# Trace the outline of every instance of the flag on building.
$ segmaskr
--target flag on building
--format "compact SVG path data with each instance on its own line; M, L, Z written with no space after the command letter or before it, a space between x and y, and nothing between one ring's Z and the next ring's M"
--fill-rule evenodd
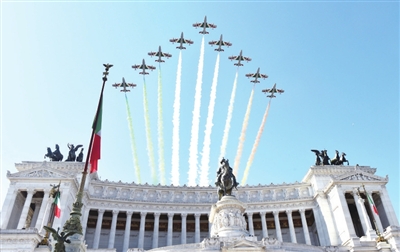
M378 211L372 199L368 193L366 192L367 197L370 204L376 215L377 214L378 216Z
M100 159L101 143L101 134L102 114L102 97L101 95L100 105L96 114L97 118L95 118L93 125L94 134L93 137L93 142L91 147L90 156L90 161L89 161L91 166L90 171L90 173L97 172L98 168L98 160Z
M54 203L54 216L58 218L60 218L61 214L60 196L60 192L58 191L57 191L55 196Z

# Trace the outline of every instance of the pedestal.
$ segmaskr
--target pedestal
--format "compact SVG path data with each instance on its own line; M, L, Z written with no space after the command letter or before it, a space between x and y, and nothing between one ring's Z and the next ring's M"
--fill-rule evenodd
M250 235L246 228L247 224L245 219L243 215L246 209L246 205L238 200L237 200L235 196L223 196L222 199L212 206L209 218L210 223L212 223L211 233L211 237L227 238L244 237L249 240L257 240L257 238Z

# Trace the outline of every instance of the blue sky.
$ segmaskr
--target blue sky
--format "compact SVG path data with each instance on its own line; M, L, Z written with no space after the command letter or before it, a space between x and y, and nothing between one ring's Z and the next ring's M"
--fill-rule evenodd
M198 148L198 164L200 162L214 70L218 53L207 42L218 39L221 35L234 45L221 52L210 146L209 181L214 182L231 91L237 69L227 57L240 53L253 59L238 70L237 88L226 155L233 166L252 85L245 74L255 72L259 68L270 77L256 85L237 178L241 180L269 100L260 91L275 84L286 92L272 100L265 127L246 182L252 185L301 181L315 159L311 149L326 149L332 159L336 150L346 152L351 165L359 164L377 168L377 175L390 177L388 189L394 206L399 217L399 2L329 2L153 2L2 2L1 9L1 203L8 187L5 171L15 172L14 164L23 161L42 161L47 148L59 144L65 157L68 152L67 143L83 144L87 151L92 123L102 83L103 63L113 63L105 89L102 134L102 158L99 163L99 176L104 180L129 182L136 180L124 94L110 86L123 78L139 85L127 95L132 117L142 182L152 183L144 122L143 77L130 67L144 60L158 68L146 77L149 122L155 160L159 162L157 136L158 104L157 77L159 65L147 53L158 49L159 45L173 56L162 65L162 98L165 172L167 184L171 183L172 118L179 52L168 39L179 37L181 32L195 43L182 52L182 67L179 148L179 182L182 186L188 182L189 153L195 92L202 35L191 24L203 21L205 16L218 27L204 37L206 44L204 54Z

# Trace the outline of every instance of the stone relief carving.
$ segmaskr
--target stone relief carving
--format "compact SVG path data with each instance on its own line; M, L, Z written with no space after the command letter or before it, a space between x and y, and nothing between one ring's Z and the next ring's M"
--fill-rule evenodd
M275 238L271 237L264 237L261 241L263 245L280 245L281 243L280 241Z
M350 176L340 179L343 180L356 180L373 181L379 181L379 179L368 176L365 176L365 175L361 173L356 173L358 174L354 174Z

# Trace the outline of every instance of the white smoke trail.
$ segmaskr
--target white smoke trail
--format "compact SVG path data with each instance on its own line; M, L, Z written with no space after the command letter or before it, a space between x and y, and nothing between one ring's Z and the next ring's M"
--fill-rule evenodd
M232 117L233 110L235 97L237 84L238 74L239 67L238 66L236 73L231 94L228 110L227 117L224 130L224 133L221 146L220 149L220 155L218 161L219 162L224 157L225 157L226 150L229 134L230 129L230 125Z
M143 94L144 100L143 98L144 106L145 125L146 133L147 145L147 149L151 171L152 178L153 182L154 185L158 184L158 180L155 167L154 150L151 135L150 119L148 107L147 91L146 86L145 78L143 75L143 83L144 81L143 90Z
M158 145L159 165L159 176L162 185L166 185L165 172L165 168L164 151L164 147L163 126L163 118L162 113L163 115L162 104L162 79L161 68L161 64L159 64L158 75Z
M191 138L189 150L189 159L188 182L188 186L196 186L197 172L197 168L198 164L197 160L198 144L199 124L200 118L201 96L202 84L203 69L204 61L204 36L203 36L201 45L199 63L198 68L196 85L195 90L195 97L193 113L191 134Z
M174 107L173 114L173 118L172 123L173 123L172 146L172 150L171 177L171 181L172 185L177 186L179 185L179 181L180 177L179 172L179 146L180 138L179 140L180 116L180 103L181 83L182 53L180 50L178 61L176 81L175 94L174 102L173 109Z
M249 100L246 112L243 123L242 128L241 134L239 139L239 143L235 160L234 169L233 171L236 176L237 174L243 150L244 141L245 141L246 132L249 120L250 113L253 99L254 91L254 87L253 87Z
M220 54L218 53L215 67L213 80L211 88L209 105L208 108L208 114L207 118L204 138L203 145L201 164L200 182L200 186L208 186L209 184L208 178L209 168L210 152L211 136L213 124L214 109L215 105L216 95L216 91L218 80L219 63L220 59Z
M246 169L245 169L243 177L241 183L242 187L246 183L250 169L251 166L254 159L255 154L261 138L266 122L268 114L270 108L270 104L272 99L271 97L267 107L263 117L263 119L256 137L250 156L248 161L246 165Z

